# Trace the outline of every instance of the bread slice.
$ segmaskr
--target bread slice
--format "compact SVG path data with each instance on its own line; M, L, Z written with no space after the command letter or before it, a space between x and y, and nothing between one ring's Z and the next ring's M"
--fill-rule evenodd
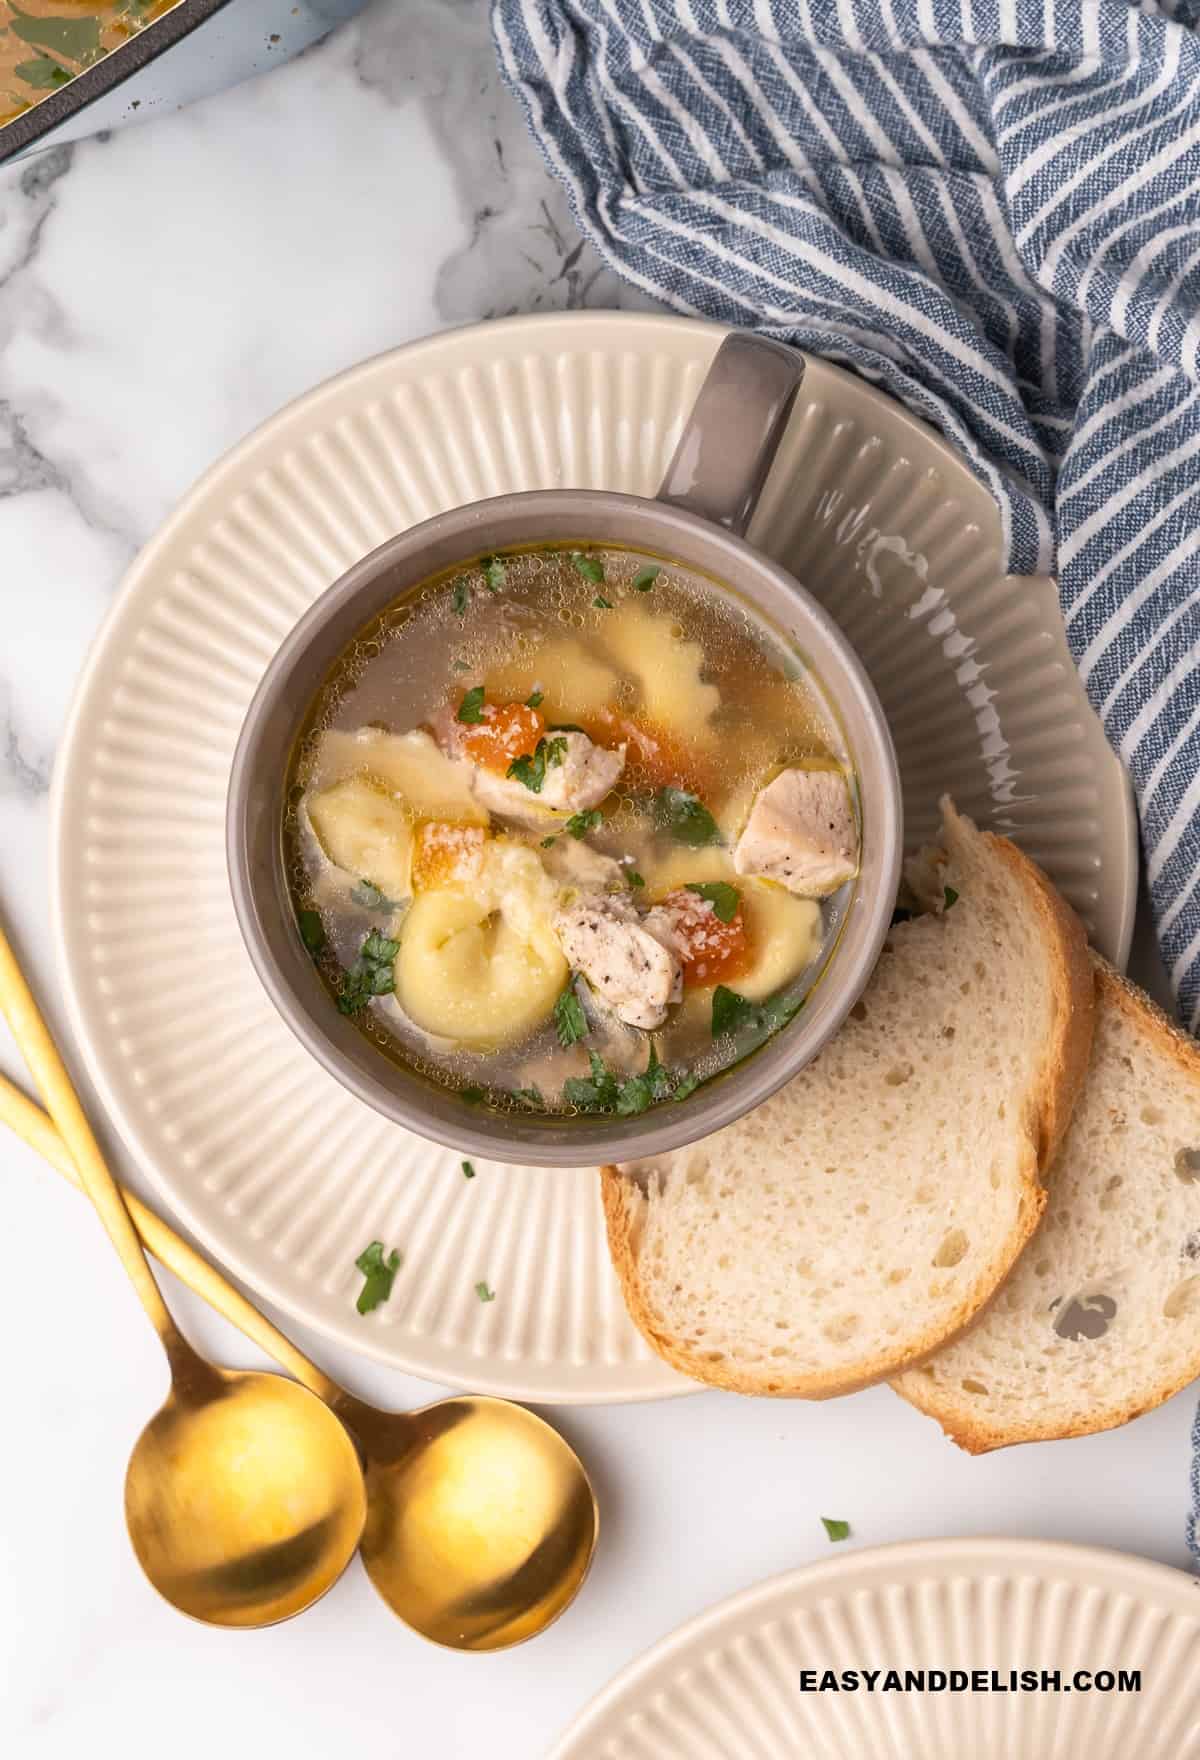
M751 1394L821 1397L855 1390L929 1354L968 1324L1000 1284L1036 1226L1045 1199L1038 1175L1065 1132L1087 1061L1092 1019L1092 985L1082 928L1037 869L1006 840L980 832L943 801L943 855L938 896L952 907L895 925L863 999L822 1054L768 1102L712 1137L659 1159L601 1171L611 1253L631 1315L652 1346L679 1370L703 1382Z
M1086 1434L1120 1425L1165 1400L1200 1374L1200 1046L1177 1030L1153 1003L1096 958L1096 1031L1088 1076L1067 1137L1048 1177L1049 1203L1041 1228L997 1299L972 1328L922 1367L907 1372L892 1384L901 1395L937 1419L960 1446L976 1454L1013 1443Z

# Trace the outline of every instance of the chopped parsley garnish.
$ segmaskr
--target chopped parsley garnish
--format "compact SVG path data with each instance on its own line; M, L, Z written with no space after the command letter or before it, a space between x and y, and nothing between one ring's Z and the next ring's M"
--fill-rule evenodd
M612 1072L596 1052L589 1052L590 1077L569 1077L563 1084L563 1100L584 1112L614 1111L620 1116L638 1115L657 1102L673 1098L684 1099L699 1085L697 1078L689 1072L678 1078L660 1062L655 1045L652 1041L646 1069L639 1074L621 1079Z
M319 912L313 909L304 909L299 912L297 919L300 935L305 948L314 958L320 954L326 944L326 932Z
M838 1542L850 1538L851 1530L849 1522L841 1519L820 1517L828 1538L832 1542Z
M369 1313L390 1298L395 1277L401 1262L400 1254L396 1249L385 1257L383 1243L376 1239L356 1258L355 1265L366 1280L356 1302L357 1311L361 1314Z
M512 1090L512 1097L523 1104L531 1107L544 1108L544 1100L540 1090L535 1084L529 1087Z
M645 1111L649 1106L670 1096L674 1087L669 1071L660 1063L655 1045L651 1042L647 1066L642 1074L626 1079L619 1087L616 1103L617 1115L632 1116Z
M718 920L725 924L732 923L740 904L740 894L737 888L726 882L714 882L712 883L689 883L686 889L710 903Z
M593 607L599 609L613 609L612 602L603 595L598 593L592 602Z
M579 998L572 985L568 985L556 1000L553 1013L556 1033L561 1046L565 1050L586 1036L588 1029L586 1016Z
M463 1160L461 1163L462 1174L468 1180L476 1178L476 1171L473 1164L470 1160Z
M696 795L672 786L665 786L654 795L653 812L657 824L677 841L689 847L700 847L722 843L723 839L714 818Z
M642 568L635 576L632 583L635 590L643 593L649 591L653 586L661 571L660 565L651 564Z
M615 1105L618 1089L617 1079L607 1068L602 1058L595 1051L589 1052L590 1078L571 1077L566 1079L563 1085L563 1099L583 1111L596 1111L608 1109Z
M544 699L544 693L539 690L534 690L525 701L525 705L535 710L540 706Z
M468 578L464 575L460 575L454 582L452 593L452 605L454 611L460 618L464 618L470 603L470 588Z
M540 843L540 848L547 849L553 846L557 841L556 835L551 835L542 839Z
M593 808L572 814L566 821L565 830L575 839L581 839L603 822L603 816L599 809Z
M575 550L571 555L572 564L583 577L593 583L602 583L605 579L605 572L603 562L595 557Z
M944 888L944 909L948 911L958 900L960 895L955 889L947 885Z
M337 1000L339 1011L345 1015L356 1015L374 997L394 992L394 962L399 949L399 941L382 936L377 930L372 930L364 940L358 958L345 974L345 979Z
M715 1039L727 1033L735 1033L746 1027L767 1033L773 1032L793 1019L803 1005L803 999L777 996L760 1003L748 999L724 985L718 985L714 991L712 1001L711 1035Z
M353 902L368 910L391 912L397 909L396 903L390 899L372 882L362 878L351 891L351 898Z
M468 1104L473 1105L483 1102L486 1097L485 1089L477 1086L465 1086L459 1091L461 1099Z
M635 888L641 888L645 886L645 881L642 875L635 869L631 867L625 871L625 876L630 887Z
M466 692L457 712L456 719L462 724L480 724L483 720L483 711L485 688L482 684Z
M495 1299L495 1292L490 1289L486 1281L482 1280L475 1284L475 1292L481 1303L489 1303Z
M483 558L480 565L488 590L494 593L499 592L506 582L506 568L503 559L498 556L488 556Z
M505 776L521 781L532 793L541 794L548 770L562 764L568 748L566 739L562 737L540 739L533 754L515 758L508 767Z
M35 89L44 90L54 89L69 82L74 75L49 56L41 56L17 64L13 70L16 77Z

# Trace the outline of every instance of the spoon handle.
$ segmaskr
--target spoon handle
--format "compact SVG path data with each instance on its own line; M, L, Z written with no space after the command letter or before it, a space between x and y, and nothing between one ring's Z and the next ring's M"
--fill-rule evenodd
M116 1182L107 1167L67 1071L4 932L0 928L0 1006L87 1193L166 1351L173 1371L195 1372L200 1361L175 1325L152 1274Z
M142 1242L156 1259L303 1385L328 1404L337 1405L343 1390L312 1362L231 1283L148 1206L125 1188L119 1188L124 1204ZM46 1113L0 1073L0 1120L80 1190L86 1189L62 1137Z

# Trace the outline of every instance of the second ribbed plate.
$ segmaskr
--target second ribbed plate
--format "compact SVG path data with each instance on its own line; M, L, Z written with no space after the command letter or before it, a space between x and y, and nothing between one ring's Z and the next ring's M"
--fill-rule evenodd
M839 1556L759 1585L715 1607L662 1641L613 1681L572 1726L549 1760L955 1760L1200 1760L1200 1723L1195 1683L1200 1660L1200 1602L1194 1578L1161 1565L1102 1549L1027 1540L966 1538L895 1545Z
M608 1258L593 1175L481 1163L468 1183L458 1158L387 1123L341 1089L300 1047L260 990L236 929L224 865L223 815L230 758L250 696L280 640L322 589L385 538L448 507L510 490L571 485L653 493L722 332L714 326L649 315L584 313L498 322L437 337L365 363L291 404L218 464L195 488L134 565L79 685L55 776L53 911L60 974L74 1032L104 1107L146 1173L200 1240L262 1296L347 1345L437 1382L531 1400L579 1402L656 1398L691 1386L653 1357L626 1316ZM785 562L845 627L875 679L898 741L910 846L931 833L943 789L984 826L1012 834L1061 884L1110 958L1124 963L1134 910L1136 838L1125 781L1086 702L1066 649L1052 583L1004 578L997 510L986 492L939 438L867 385L816 359L750 537ZM399 1248L404 1262L390 1301L366 1319L355 1313L356 1257L373 1238Z

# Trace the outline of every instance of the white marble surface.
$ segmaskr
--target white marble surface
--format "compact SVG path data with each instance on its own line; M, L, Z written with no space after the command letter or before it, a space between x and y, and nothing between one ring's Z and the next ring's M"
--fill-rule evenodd
M1118 1434L969 1461L884 1389L825 1406L748 1403L716 1395L646 1407L558 1414L595 1473L605 1524L595 1571L576 1607L541 1641L494 1659L465 1658L428 1648L387 1615L356 1566L317 1610L269 1633L229 1636L188 1624L155 1599L130 1558L119 1510L130 1443L164 1389L159 1351L82 1201L15 1143L1 1139L0 1306L8 1338L0 1472L0 1753L15 1760L61 1760L92 1752L191 1760L268 1753L309 1760L335 1753L531 1760L617 1668L685 1617L762 1576L827 1554L820 1515L849 1518L858 1544L974 1531L1056 1537L1114 1545L1183 1565L1191 1395ZM383 0L321 47L267 77L145 126L33 160L0 176L0 874L4 908L49 999L55 992L46 954L47 782L73 679L130 558L193 479L221 451L295 392L363 355L440 327L493 314L574 304L636 303L585 251L495 75L479 0ZM384 1402L423 1403L431 1389L304 1341L359 1390ZM254 1360L242 1343L174 1287L169 1292L200 1343L233 1363Z

